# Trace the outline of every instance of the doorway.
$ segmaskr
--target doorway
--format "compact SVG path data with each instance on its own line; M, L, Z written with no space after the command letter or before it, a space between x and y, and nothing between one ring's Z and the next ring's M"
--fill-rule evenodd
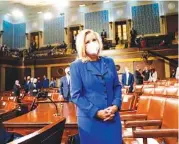
M74 27L70 27L70 42L68 42L72 45L72 49L76 49L76 44L75 46L76 41L76 37L80 31L80 26L76 26Z
M115 22L115 27L116 35L118 35L120 43L123 44L127 41L127 25L126 21L118 21L120 22Z

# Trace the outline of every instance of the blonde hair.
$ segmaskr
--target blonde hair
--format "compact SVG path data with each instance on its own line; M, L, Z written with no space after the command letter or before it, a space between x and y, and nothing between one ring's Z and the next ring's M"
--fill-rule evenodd
M83 60L82 61L82 62L86 62L89 61L89 57L86 55L85 46L85 39L86 37L89 33L93 33L95 36L99 44L99 55L103 47L102 40L100 36L97 32L93 32L95 31L88 29L84 29L86 30L82 30L77 36L76 41L76 46L78 54L79 59Z

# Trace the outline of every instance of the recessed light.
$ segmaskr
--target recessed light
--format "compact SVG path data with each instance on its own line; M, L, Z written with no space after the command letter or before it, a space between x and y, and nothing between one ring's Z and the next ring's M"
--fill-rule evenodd
M44 19L47 20L53 19L52 18L52 13L51 12L48 12L44 13Z
M107 0L103 1L103 3L107 3L111 1L110 0Z
M12 11L12 15L15 17L22 17L23 15L22 11L21 11L17 9L16 9Z
M82 4L78 6L82 7L85 7L87 5L84 4Z

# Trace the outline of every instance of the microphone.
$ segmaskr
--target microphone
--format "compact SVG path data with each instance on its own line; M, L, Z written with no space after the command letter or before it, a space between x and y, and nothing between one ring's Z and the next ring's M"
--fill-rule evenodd
M58 116L60 116L60 114L58 110L57 104L48 96L48 92L43 92L45 91L41 92L38 92L36 96L38 98L36 99L43 98L48 98L55 106L56 112L57 113L53 115ZM62 106L61 104L61 108L62 110Z

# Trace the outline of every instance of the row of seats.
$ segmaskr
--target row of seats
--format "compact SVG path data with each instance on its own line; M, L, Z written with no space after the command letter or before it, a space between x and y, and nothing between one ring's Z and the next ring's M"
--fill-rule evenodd
M143 95L158 96L174 97L179 97L179 89L176 87L157 87L155 88L144 88L143 91Z
M126 112L120 112L121 116L121 120L124 121L123 130L123 138L124 144L132 144L130 143L140 144L142 141L142 139L136 139L139 138L144 138L143 143L145 144L147 143L147 139L145 138L153 138L153 137L157 138L161 138L156 140L158 141L162 141L166 143L167 144L176 144L178 141L177 134L178 136L178 99L174 98L161 97L155 96L140 96L138 105L137 110ZM148 143L149 144L151 143L154 144L154 140L152 139L148 139ZM135 127L140 127L140 129L138 128ZM168 138L168 137L172 137L173 138ZM142 126L143 128L142 130L141 128ZM148 126L153 126L151 127Z
M148 85L149 84L157 86L171 86L172 85L173 86L179 82L174 78L172 78L168 80L157 80L156 82L144 81L144 85Z

